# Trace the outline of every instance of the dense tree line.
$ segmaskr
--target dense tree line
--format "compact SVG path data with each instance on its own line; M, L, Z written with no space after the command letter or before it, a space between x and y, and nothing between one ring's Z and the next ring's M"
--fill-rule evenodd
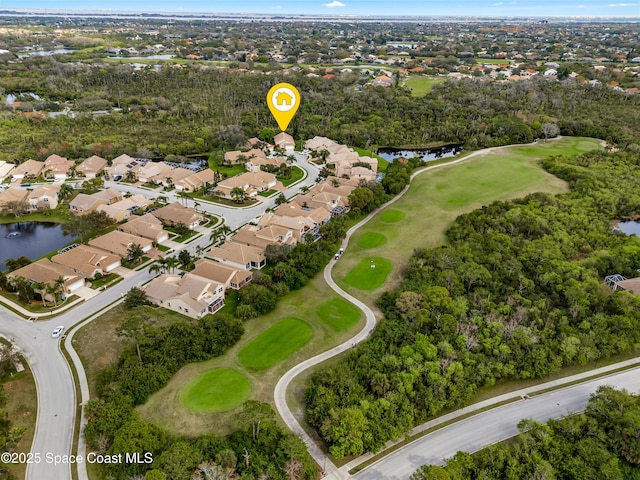
M621 151L615 153L597 152L573 158L553 158L544 162L545 169L570 182L572 192L554 197L546 194L533 194L515 201L497 202L458 218L447 232L447 244L439 248L416 251L407 266L401 288L383 295L377 304L385 314L371 338L336 365L320 370L312 379L306 393L307 418L328 444L332 453L339 457L379 449L386 441L403 435L408 429L445 409L463 405L479 389L505 379L539 378L557 372L560 368L634 351L640 342L640 298L623 291L613 291L603 283L604 276L618 272L628 278L636 276L640 261L640 244L636 237L628 237L612 229L612 220L640 213L640 162L636 153Z
M475 80L449 81L436 87L423 98L412 97L406 88L364 87L361 92L349 88L358 83L358 75L341 76L330 82L301 75L285 77L276 73L272 76L196 66L134 72L126 65L97 67L60 63L54 58L30 59L29 68L19 66L12 76L0 77L0 86L7 91L32 91L48 99L73 102L79 112L113 107L119 110L97 118L88 113L72 118L61 116L54 119L16 116L5 111L0 124L10 135L0 136L0 149L11 159L41 158L53 152L75 159L95 154L111 158L121 153L135 154L141 149L159 156L201 153L237 145L274 124L264 100L269 87L279 81L294 82L302 93L302 103L290 130L298 140L321 135L355 146L424 144L434 142L461 142L471 148L527 142L543 136L542 124L558 123L561 134L592 136L620 144L638 143L636 133L640 117L640 97L616 91L604 85L594 86L569 78L560 82L542 78L507 83ZM179 139L168 143L166 138Z
M547 425L530 420L523 420L518 426L521 433L513 441L492 445L472 455L460 451L442 467L431 465L421 467L411 478L415 480L505 480L509 479L572 480L596 479L617 480L640 479L640 397L605 386L592 395L584 413L559 420L550 420Z

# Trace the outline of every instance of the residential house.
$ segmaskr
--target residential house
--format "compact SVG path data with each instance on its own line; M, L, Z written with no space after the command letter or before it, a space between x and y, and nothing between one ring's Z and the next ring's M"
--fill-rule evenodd
M121 265L121 257L111 254L101 249L86 245L79 245L61 254L55 255L51 258L52 262L69 268L76 273L88 278L94 278L97 274L106 275Z
M154 216L162 221L165 225L174 226L180 224L186 225L189 229L195 229L204 219L203 215L199 214L192 208L183 206L179 202L175 202L158 209L153 212Z
M175 188L179 190L178 185L186 178L193 175L194 171L182 167L178 167L172 169L166 173L166 175L163 179L159 179L155 180L161 182L165 186L171 188Z
M46 184L40 184L30 191L27 200L30 211L39 211L57 208L60 189L60 185Z
M11 177L13 181L33 178L34 179L38 177L43 170L44 166L44 162L40 162L35 160L30 159L20 164L15 166L11 173Z
M382 76L378 76L371 82L373 86L376 86L389 87L393 86L394 80L390 77L386 75L380 75Z
M158 183L162 183L167 177L173 168L164 162L152 162L150 161L143 164L138 164L130 170L135 174L138 181L145 183L153 182Z
M219 182L215 190L217 194L224 197L231 198L231 193L234 188L240 188L250 197L256 196L258 192L266 191L274 187L277 183L276 176L270 173L259 171L261 172L248 172Z
M81 162L76 168L76 172L81 175L88 179L96 178L108 165L107 159L94 155Z
M119 222L132 216L136 210L148 208L147 207L153 202L140 194L136 194L114 203L99 205L95 210L99 212L105 212L110 217Z
M205 188L214 183L214 174L213 170L207 168L198 172L194 173L184 178L179 180L174 183L177 190L188 192L193 192Z
M225 152L224 157L225 163L234 164L245 164L248 159L255 158L265 158L266 156L262 150L254 148L248 151L233 151Z
M195 268L189 273L196 275L218 282L224 285L225 289L231 289L238 290L252 281L252 272L242 269L237 269L205 258L201 258L195 262Z
M192 318L199 318L209 313L214 313L224 306L224 298L225 286L221 283L190 272L183 276L163 274L142 287L150 301L155 304L188 316Z
M125 177L129 171L133 168L138 165L137 161L131 157L125 154L122 154L111 161L111 165L104 168L105 172L105 179L110 180L118 181Z
M130 217L128 221L118 227L118 230L127 233L150 239L157 244L164 242L169 239L169 233L162 228L162 222L150 212L141 216L136 216Z
M296 238L291 230L285 227L271 225L263 228L251 225L245 225L238 230L231 238L230 240L239 244L257 247L263 252L268 245L285 245L294 246L297 242Z
M279 167L284 163L286 163L286 159L283 157L254 157L246 161L245 166L248 172L256 173L262 171L263 166Z
M145 253L152 249L152 240L116 230L115 230L93 239L88 242L89 245L103 250L119 256L119 257L124 258L127 256L129 248L135 244L139 245Z
M0 160L0 182L4 182L5 179L10 177L12 175L10 175L15 166L15 164L6 162L7 161Z
M50 179L52 178L56 180L65 180L67 177L71 169L76 163L58 155L52 153L44 162L43 172L45 177Z
M293 137L285 132L281 132L274 137L274 143L277 148L288 151L289 152L293 152L295 148L295 141Z
M315 138L305 141L305 148L309 150L316 151L320 151L329 147L329 146L336 145L336 142L326 137L318 136L313 137Z
M207 256L221 263L237 268L241 268L246 270L257 269L262 269L266 264L266 258L260 248L244 245L232 241L226 242L219 247L214 247L208 252Z
M12 187L0 192L0 211L6 214L10 212L14 213L25 212L29 209L28 201L29 191L23 188L12 188Z
M292 232L296 242L303 242L307 233L315 237L318 233L319 224L307 216L297 215L299 216L290 216L280 215L274 212L270 212L263 215L258 222L258 226L263 229L271 227L279 227Z
M101 205L109 205L118 202L123 198L121 193L113 188L109 188L92 194L87 194L79 193L70 203L70 208L71 212L77 215L85 214L95 210Z
M70 294L85 284L85 280L84 276L75 272L71 269L62 265L51 262L48 258L43 258L26 266L7 274L8 279L20 277L32 282L38 282L53 286L61 276L64 281L61 286L62 290L65 294Z

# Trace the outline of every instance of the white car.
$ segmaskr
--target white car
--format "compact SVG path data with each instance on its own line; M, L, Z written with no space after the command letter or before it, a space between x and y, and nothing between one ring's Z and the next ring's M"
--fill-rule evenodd
M58 326L53 330L52 335L53 338L57 338L61 336L61 335L64 330L64 326Z

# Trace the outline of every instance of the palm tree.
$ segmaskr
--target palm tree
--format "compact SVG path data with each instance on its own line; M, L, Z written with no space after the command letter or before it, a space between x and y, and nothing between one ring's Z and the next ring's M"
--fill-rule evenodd
M179 259L174 256L170 256L172 257L166 257L166 266L168 271L174 272L180 263Z
M246 200L247 196L246 192L241 188L239 187L234 187L231 191L230 193L231 197L235 203L241 204L242 203Z
M135 183L137 180L136 174L132 170L128 170L124 178L124 181L128 183Z
M42 282L33 282L32 284L33 290L39 294L41 296L43 307L46 307L46 284Z
M222 226L212 231L210 237L211 242L216 245L220 243L224 243L226 239L228 234L231 233L231 228L226 225L222 225Z
M64 291L64 284L65 280L63 276L59 276L54 282L52 286L52 292L54 296L54 305L57 306L57 302L59 294L61 296Z
M60 187L59 196L61 200L65 200L70 196L74 189L71 185L67 183L63 183Z

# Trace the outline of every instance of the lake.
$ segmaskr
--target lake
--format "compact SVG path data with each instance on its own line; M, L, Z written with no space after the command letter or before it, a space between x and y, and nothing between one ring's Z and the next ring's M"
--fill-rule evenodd
M54 50L40 51L35 51L27 53L17 55L17 57L21 59L36 56L48 56L62 54L66 54L73 53L73 50L67 49L58 49Z
M454 145L446 145L439 147L424 149L407 149L385 148L379 148L377 154L386 160L391 162L400 157L407 158L421 158L422 161L427 162L443 158L451 157L456 155L462 151L462 144L456 144Z
M16 258L24 255L33 260L37 259L53 251L60 249L65 245L73 241L73 237L64 235L61 224L34 222L21 222L12 224L0 225L0 270L6 270L5 260L12 258Z
M620 221L617 226L617 229L628 235L633 235L640 236L640 222L633 220L627 220L625 221Z

